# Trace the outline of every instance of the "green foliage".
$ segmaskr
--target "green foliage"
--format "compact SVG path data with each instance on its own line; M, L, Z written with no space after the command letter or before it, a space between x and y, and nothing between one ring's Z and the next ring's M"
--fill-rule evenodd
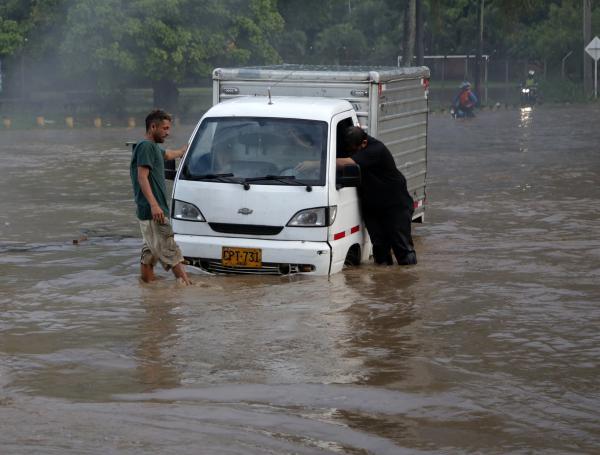
M511 40L511 54L520 57L535 59L561 59L568 51L580 48L581 36L581 8L569 2L565 2L561 5L550 4L547 19L527 28L523 27L520 33Z
M400 48L402 33L403 2L380 0L339 0L325 1L307 0L303 2L280 2L279 9L285 22L285 32L276 37L275 45L286 62L322 64L361 64L375 62L391 65L395 64Z
M65 22L66 33L59 50L71 75L79 78L90 77L101 90L108 91L136 82L169 81L179 84L191 78L207 76L217 61L224 61L233 64L280 62L279 54L271 44L272 36L283 29L283 21L276 8L276 0L201 0L102 0L72 0Z
M364 55L367 46L366 39L362 33L356 30L349 24L338 24L328 28L316 36L316 52L324 60L337 65L342 64L361 63L355 58Z
M60 26L59 16L61 11L63 0L4 0L0 6L0 56L8 56L17 54L27 50L28 54L34 56L40 56L56 45L53 39L55 35L51 32Z
M5 56L13 54L18 49L20 49L24 42L23 32L16 21L10 20L5 20L0 17L0 56Z
M272 44L273 37L283 30L283 20L277 10L275 0L250 0L248 1L229 1L227 17L229 18L227 25L226 46L225 52L220 55L229 64L246 64L277 63L282 60Z
M213 67L278 63L347 64L377 64L394 65L403 47L405 0L146 0L0 0L0 56L13 63L21 56L30 61L62 62L61 75L74 87L94 87L102 94L117 93L124 87L158 85L164 82L181 85L205 80ZM570 49L575 52L569 63L578 68L582 59L581 20L581 1L547 0L485 0L484 52L496 58L514 58L547 61L550 68L560 66L560 60ZM475 53L479 32L477 13L481 0L421 0L424 13L425 54ZM600 34L600 3L595 1L592 30L594 35Z
M561 103L569 103L585 101L585 96L582 90L581 84L568 80L551 79L540 83L540 92L543 96L544 100Z

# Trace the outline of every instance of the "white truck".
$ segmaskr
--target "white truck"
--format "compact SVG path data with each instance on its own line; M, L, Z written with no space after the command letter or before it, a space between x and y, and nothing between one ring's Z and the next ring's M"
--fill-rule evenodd
M398 167L407 179L408 189L415 202L414 221L423 221L426 201L427 141L428 106L427 97L429 71L427 67L371 69L356 68L326 69L284 65L276 67L217 69L213 72L213 105L199 121L190 139L188 150L174 178L171 218L176 240L189 264L212 273L290 274L294 273L325 275L337 273L347 264L357 264L370 259L371 245L361 217L356 188L360 183L360 169L355 165L336 170L336 161L344 130L351 125L360 125L371 135L383 141L391 151Z

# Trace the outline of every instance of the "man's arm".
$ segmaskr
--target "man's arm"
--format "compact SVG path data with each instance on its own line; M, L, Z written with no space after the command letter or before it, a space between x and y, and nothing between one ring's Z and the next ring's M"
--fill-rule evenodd
M177 149L167 149L165 153L164 158L166 160L173 160L173 159L182 157L185 153L188 147L187 143L186 145L183 146Z
M356 163L352 158L348 157L344 158L336 158L336 168L340 168L344 166L345 165L352 164L356 164Z
M308 172L313 171L319 168L320 164L320 160L307 160L301 162L293 168L297 171L300 172Z
M149 177L150 168L146 166L137 166L138 176L138 181L141 190L145 197L149 203L151 208L152 219L160 224L164 224L165 218L164 212L160 207L152 191L149 181L148 177Z

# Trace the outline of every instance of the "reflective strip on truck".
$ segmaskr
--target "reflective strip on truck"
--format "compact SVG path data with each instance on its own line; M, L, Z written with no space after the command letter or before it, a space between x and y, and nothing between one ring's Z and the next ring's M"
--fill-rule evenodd
M334 233L333 240L338 240L343 238L346 237L346 231L342 231L335 234ZM349 234L347 235L355 234L353 233L359 232L360 228L360 226L358 225L351 228Z
M345 231L341 231L341 232L334 234L333 240L338 240L345 237Z

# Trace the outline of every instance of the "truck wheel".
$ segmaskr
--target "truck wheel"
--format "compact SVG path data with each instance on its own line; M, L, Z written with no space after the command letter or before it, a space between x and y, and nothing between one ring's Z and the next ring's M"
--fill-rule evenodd
M348 252L345 259L344 265L345 267L352 266L356 266L360 265L361 261L361 255L360 246L356 244L351 247Z
M424 213L418 217L413 219L412 222L415 223L420 223L420 224L424 223L425 215Z

